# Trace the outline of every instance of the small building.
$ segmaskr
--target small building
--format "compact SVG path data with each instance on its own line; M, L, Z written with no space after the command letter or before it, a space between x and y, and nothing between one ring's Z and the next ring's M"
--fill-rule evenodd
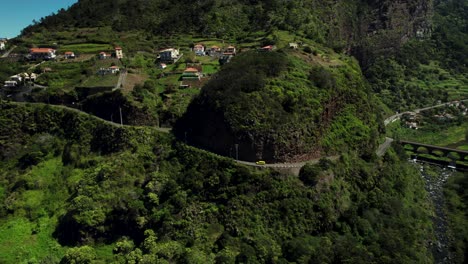
M37 78L37 74L33 73L29 73L26 72L22 73L19 75L22 76L25 82L35 82Z
M109 66L111 67L105 68L103 67L98 70L98 74L101 75L112 74L116 74L120 72L120 68L117 66Z
M179 54L179 50L174 48L168 48L170 49L165 49L160 51L159 54L159 60L162 62L168 62L175 63L179 58L180 60L181 55Z
M205 54L205 46L201 44L196 44L193 49L194 53L199 56L204 56Z
M75 56L74 52L70 51L68 51L64 53L64 58L67 59L74 59L75 57Z
M111 74L115 74L120 72L120 68L117 66L112 66L108 68L108 69Z
M226 55L235 55L236 53L236 48L233 46L231 45L227 47L223 54Z
M56 50L51 48L31 48L28 57L31 60L52 60L56 58Z
M3 86L4 88L8 88L17 87L18 85L19 84L15 81L9 80L10 81L5 81Z
M98 56L99 56L99 59L108 59L112 57L111 54L109 54L105 52L100 52Z
M299 45L296 43L289 43L289 48L295 49L299 49L298 48Z
M210 48L210 52L218 53L221 52L221 48L215 45Z
M6 48L6 42L1 40L0 41L0 50L5 50Z
M193 67L188 67L183 73L181 78L183 79L181 80L200 80L201 76L201 74L198 69L197 69Z
M117 46L115 48L115 57L118 59L122 59L123 57L123 51L121 47Z
M160 63L159 66L160 69L164 69L167 68L167 64L163 63Z
M15 74L17 75L10 76L10 80L12 81L16 81L17 83L21 83L23 81L23 77L19 74Z

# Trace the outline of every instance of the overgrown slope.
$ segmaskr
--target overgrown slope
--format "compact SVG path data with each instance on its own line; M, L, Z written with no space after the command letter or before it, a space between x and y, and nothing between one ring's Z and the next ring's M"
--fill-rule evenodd
M175 127L175 132L180 139L223 155L235 157L237 148L239 159L252 161L260 159L272 161L306 160L320 155L340 153L349 150L357 150L363 153L371 153L374 148L377 134L377 117L373 111L374 105L356 62L349 58L335 59L325 66L313 60L319 61L321 57L297 51L281 50L277 52L246 52L236 57L202 88L200 95L193 100L186 113Z
M60 259L65 263L81 262L154 263L232 263L236 262L265 263L311 262L330 263L392 263L396 259L401 263L425 263L431 261L426 246L431 226L423 183L415 170L391 151L380 164L366 162L351 155L345 155L336 163L322 162L318 165L307 165L302 171L299 178L282 176L270 171L255 171L226 159L176 143L172 146L167 137L147 128L121 127L100 121L85 115L55 107L16 105L7 104L0 107L1 136L0 205L0 245L3 263L18 263L24 261L57 263Z

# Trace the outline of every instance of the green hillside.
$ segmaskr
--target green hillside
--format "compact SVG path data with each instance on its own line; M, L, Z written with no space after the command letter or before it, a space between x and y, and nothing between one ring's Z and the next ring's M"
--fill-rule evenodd
M429 262L431 258L426 248L426 242L430 237L431 223L423 185L414 168L404 162L393 152L389 153L381 163L366 162L353 155L344 154L336 163L324 161L317 165L308 165L302 169L299 177L285 177L269 170L256 170L187 146L150 128L122 127L103 122L88 115L52 106L2 104L0 114L1 133L0 150L2 160L0 164L1 198L4 202L0 208L0 254L4 263L86 263L268 263L309 262L331 263L344 262L389 263L397 257L402 263Z
M352 150L357 150L362 153L371 153L376 144L377 126L377 117L372 111L375 105L359 69L357 62L348 57L342 57L329 51L329 57L326 61L321 54L315 55L289 49L270 52L246 52L237 56L203 87L199 96L193 100L186 113L178 122L175 131L180 139L223 155L235 157L235 144L238 149L238 157L242 160L290 161L300 159L305 160L322 155L340 153Z
M33 86L22 82L30 91L1 88L0 95L0 263L231 263L433 263L432 251L437 242L433 221L434 209L419 171L408 162L404 149L394 144L381 158L374 153L385 134L384 117L402 111L468 97L466 24L468 0L378 0L305 0L301 1L209 0L200 1L164 0L80 0L69 8L41 19L23 30L18 38L8 40L7 48L15 46L10 56L0 59L0 83L16 74L38 74ZM449 221L455 235L449 249L460 264L465 261L466 239L464 179L458 174L446 187ZM50 47L57 50L57 58L44 62L28 59L29 48ZM284 166L312 160L317 163L304 165L296 175L275 171L267 166L277 162ZM451 132L458 141L438 137L439 142L463 144L464 117L460 115L460 128ZM177 50L180 56L170 61L162 61L160 52L168 47ZM219 51L199 56L194 50L196 44ZM199 70L197 78L184 79L184 71L189 68ZM230 45L238 50L227 63L223 54ZM263 166L250 166L236 162L235 157L247 161L262 161ZM115 56L116 46L123 49L123 59ZM70 60L63 55L69 50L77 56ZM107 73L110 67L119 68L119 72ZM100 58L101 51L112 57ZM430 129L426 138L434 138ZM336 156L331 162L325 156Z

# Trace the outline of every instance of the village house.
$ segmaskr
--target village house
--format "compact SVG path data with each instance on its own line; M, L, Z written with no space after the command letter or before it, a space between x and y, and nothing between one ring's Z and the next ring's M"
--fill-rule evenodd
M168 62L175 63L181 56L181 54L179 54L179 50L174 48L168 48L170 49L165 49L160 51L159 54L159 60L162 62Z
M15 81L9 80L7 81L5 81L3 87L6 88L11 88L19 86L17 85L19 84Z
M188 67L183 73L181 78L183 79L181 80L200 80L201 76L201 74L198 69L193 67Z
M296 43L289 43L289 48L296 49L298 49L298 44Z
M160 63L159 66L160 69L164 69L167 68L167 64L163 63Z
M214 53L217 53L221 52L221 48L215 45L211 47L210 51Z
M37 78L37 74L33 73L29 73L26 72L22 73L19 75L22 76L25 82L35 82Z
M235 55L236 53L236 48L233 46L231 45L227 47L223 54L224 55Z
M116 74L120 72L120 68L117 66L111 66L107 68L103 68L103 67L98 70L98 74L101 75L112 74Z
M64 53L64 58L67 59L74 59L75 57L75 56L74 52L70 51L68 51Z
M123 57L123 51L121 47L117 46L115 48L115 57L118 59L122 59Z
M29 50L30 52L27 58L31 60L52 60L56 58L56 50L51 48L32 48Z
M0 50L5 50L6 48L6 41L2 40L0 40Z
M109 54L105 52L100 52L98 56L99 56L99 59L108 59L112 57L111 54Z
M16 81L17 83L21 83L23 81L23 77L19 74L15 74L17 75L10 76L10 80L12 81Z
M199 56L204 56L205 54L205 46L204 46L201 44L196 44L193 49L194 53Z

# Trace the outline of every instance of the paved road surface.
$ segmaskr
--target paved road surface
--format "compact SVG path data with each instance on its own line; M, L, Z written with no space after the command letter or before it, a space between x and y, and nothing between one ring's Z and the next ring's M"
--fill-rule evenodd
M395 121L400 119L403 114L408 113L414 112L419 113L419 112L427 110L444 106L454 103L452 102L447 102L445 103L444 103L433 106L421 108L410 111L407 111L402 113L396 114L385 119L384 121L384 125L386 126L391 123ZM462 102L468 101L468 99L462 99L464 100L459 100Z
M12 51L17 47L15 46L13 46L0 57L2 58L7 58Z
M120 75L117 83L115 87L112 91L114 91L121 88L125 82L125 80L127 75L127 71L125 70L126 71L122 71Z
M391 144L394 140L394 139L387 137L385 138L385 142L380 145L376 151L377 156L379 156L379 157L383 156L391 145Z
M270 168L300 168L307 163L318 163L321 158L295 163L277 163L271 164L259 165L254 162L251 162L236 160L237 163L255 167ZM394 139L386 137L385 142L380 145L376 151L376 155L380 156L384 155L387 150L391 145ZM384 124L387 125L392 122L400 118L403 113L397 114L385 119ZM453 102L447 102L439 105L428 107L413 110L413 112L418 112L447 105ZM69 107L60 105L49 105L52 107L58 107L69 110L77 112L89 114L74 108ZM102 121L115 126L120 126L120 124L109 121L98 117L93 115L89 115ZM158 131L166 133L169 133L171 129L169 128L165 128L153 127ZM324 157L331 160L336 160L341 156L336 156ZM136 126L124 125L130 127L134 127ZM467 99L460 101L468 101ZM39 104L46 105L41 103L36 103Z

